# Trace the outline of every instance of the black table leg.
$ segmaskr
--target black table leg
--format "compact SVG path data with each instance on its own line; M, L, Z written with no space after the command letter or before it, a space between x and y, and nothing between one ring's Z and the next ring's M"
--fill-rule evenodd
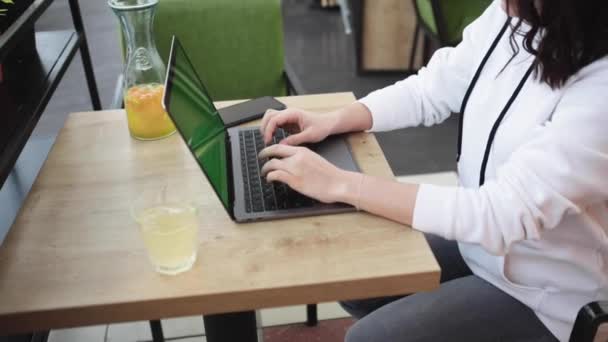
M306 325L310 327L315 326L318 324L317 310L317 305L315 304L309 304L306 306L307 310L307 318Z
M164 336L162 328L162 324L160 320L150 320L149 323L151 329L152 337L152 341L155 342L165 342Z
M205 333L207 342L232 342L236 341L241 342L258 342L257 334L256 317L255 311L248 311L244 312L230 313L224 314L208 315L204 316Z

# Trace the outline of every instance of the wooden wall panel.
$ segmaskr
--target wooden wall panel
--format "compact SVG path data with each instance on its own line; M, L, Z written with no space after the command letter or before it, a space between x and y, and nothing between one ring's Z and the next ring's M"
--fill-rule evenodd
M382 70L407 70L409 62L411 48L416 21L414 6L411 0L368 0L363 2L362 35L362 68L367 71ZM417 51L421 52L420 46Z

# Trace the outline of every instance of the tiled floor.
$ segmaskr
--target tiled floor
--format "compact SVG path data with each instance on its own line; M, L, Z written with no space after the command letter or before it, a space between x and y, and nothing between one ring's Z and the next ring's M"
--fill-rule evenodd
M52 331L49 337L48 342L81 342L79 341L103 342L107 332L107 326L103 325L101 326L95 326L78 328L70 329L56 330Z
M119 342L136 341L151 340L152 336L151 335L149 324L146 320L141 322L132 322L117 324L113 324L108 326L106 341L111 342Z
M261 311L261 320L264 327L304 322L306 319L306 307L303 305L299 306L294 306L278 308L266 309ZM324 320L347 317L349 315L340 306L335 303L322 303L318 305L318 316L319 320Z
M351 318L345 318L341 319L337 319L321 321L316 327L309 327L301 324L295 325L279 326L264 329L264 342L283 342L287 341L292 342L342 342L348 329L355 321Z
M148 321L113 324L106 326L96 326L52 331L48 342L126 342L151 341L151 336ZM204 330L202 316L194 316L162 320L163 331L166 338L176 339L172 341L184 342L205 341ZM306 318L306 311L305 306L296 306L261 310L261 323L263 327L278 326L283 326L296 323L302 326ZM336 303L323 303L318 305L318 320L330 320L348 317L347 313ZM271 342L286 341L276 337L286 335L289 330L284 327L276 331L275 329L267 340ZM324 333L333 331L334 324L325 324L318 329ZM294 333L302 334L301 330L295 329Z

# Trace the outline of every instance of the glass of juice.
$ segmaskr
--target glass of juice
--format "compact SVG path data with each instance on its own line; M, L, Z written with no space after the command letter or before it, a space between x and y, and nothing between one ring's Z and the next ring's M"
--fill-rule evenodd
M162 84L155 83L134 85L126 90L125 97L125 106L130 134L135 138L141 140L154 140L166 137L174 133L176 129L173 123L162 106L162 99L164 88Z
M159 190L144 191L134 202L132 206L132 214L139 227L150 260L157 272L169 275L174 275L190 270L194 264L197 256L199 221L196 207L191 203L182 199L176 194L168 195L167 186Z

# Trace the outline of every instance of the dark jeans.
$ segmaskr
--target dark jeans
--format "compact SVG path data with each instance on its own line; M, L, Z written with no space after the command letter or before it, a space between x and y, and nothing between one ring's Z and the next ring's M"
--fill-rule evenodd
M442 270L440 288L435 291L410 295L348 301L340 303L344 309L359 320L348 330L346 342L381 341L399 342L414 341L418 342L435 341L557 341L554 337L536 316L530 308L472 273L460 254L456 242L450 241L431 235L426 235L427 240Z

